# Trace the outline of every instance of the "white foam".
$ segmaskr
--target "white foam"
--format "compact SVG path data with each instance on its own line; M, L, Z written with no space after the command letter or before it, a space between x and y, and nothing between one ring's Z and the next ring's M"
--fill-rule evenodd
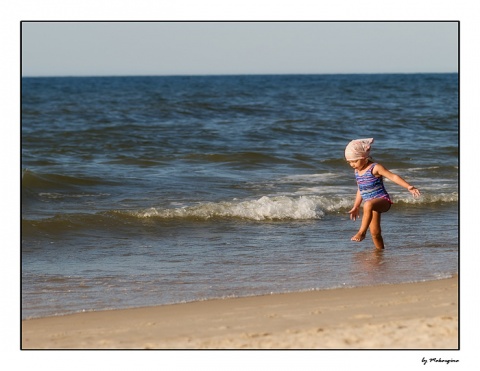
M203 203L193 206L170 209L162 209L152 208L134 213L136 215L142 217L160 217L164 218L187 217L195 217L203 219L207 219L215 217L225 217L240 218L254 220L274 220L291 219L295 220L318 219L322 217L324 213L321 209L318 201L313 198L301 196L297 197L279 196L273 197L263 196L260 199L228 202L208 203Z
M216 202L204 202L188 206L175 205L175 207L166 209L153 207L148 209L130 212L129 214L142 218L156 217L161 218L197 218L201 219L222 218L238 218L257 221L266 220L309 220L320 219L328 212L338 212L342 210L351 208L354 200L354 195L329 196L319 195L306 195L298 192L294 195L264 196L258 199L237 200ZM396 203L431 204L441 202L458 202L458 193L433 193L425 192L418 198L414 198L405 192L395 192L390 194Z

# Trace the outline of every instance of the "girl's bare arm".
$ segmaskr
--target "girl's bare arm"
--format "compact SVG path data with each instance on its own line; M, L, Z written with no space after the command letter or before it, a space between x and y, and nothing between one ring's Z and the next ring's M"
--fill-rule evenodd
M373 174L376 175L380 175L405 188L415 197L421 196L420 195L420 191L415 187L411 185L398 175L393 173L386 169L383 165L377 164L373 170Z
M361 193L360 195L360 191L357 187L357 191L355 200L354 205L350 211L349 210L350 218L351 219L355 221L359 216L360 214L360 207L362 200Z

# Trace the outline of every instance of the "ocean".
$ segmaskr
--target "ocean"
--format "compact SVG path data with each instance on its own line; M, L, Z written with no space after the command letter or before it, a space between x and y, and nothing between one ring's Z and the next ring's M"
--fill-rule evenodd
M346 74L334 75L149 76L91 77L23 77L21 83L21 302L23 319L79 312L169 304L212 299L431 280L450 277L459 272L459 87L457 74ZM420 189L422 196L415 200L408 191L385 179L395 205L381 217L386 250L376 251L369 235L360 244L349 240L359 229L359 221L350 221L348 211L353 206L356 190L354 173L344 158L344 148L352 139L373 137L372 158Z

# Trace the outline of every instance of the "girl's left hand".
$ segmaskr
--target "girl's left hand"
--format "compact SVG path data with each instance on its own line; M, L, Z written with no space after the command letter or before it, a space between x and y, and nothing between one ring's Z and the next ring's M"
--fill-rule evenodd
M409 186L411 187L408 187L408 191L414 196L412 197L419 197L420 195L421 194L419 190L413 186Z

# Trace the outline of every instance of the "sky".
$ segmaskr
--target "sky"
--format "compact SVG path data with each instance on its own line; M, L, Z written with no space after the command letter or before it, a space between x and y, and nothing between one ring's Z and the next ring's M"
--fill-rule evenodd
M169 75L265 74L380 73L445 73L458 72L458 22L324 22L320 21L308 22L144 22L25 22L21 25L21 36L22 76Z

